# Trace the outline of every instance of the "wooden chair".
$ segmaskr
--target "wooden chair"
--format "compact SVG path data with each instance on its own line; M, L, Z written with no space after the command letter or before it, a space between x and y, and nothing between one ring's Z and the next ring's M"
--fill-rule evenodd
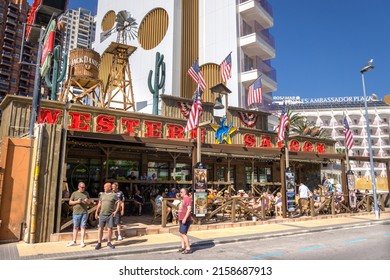
M162 217L162 214L161 209L158 209L156 204L154 200L155 199L152 199L150 200L153 208L153 216L152 223L154 223L156 219L156 218L161 217Z

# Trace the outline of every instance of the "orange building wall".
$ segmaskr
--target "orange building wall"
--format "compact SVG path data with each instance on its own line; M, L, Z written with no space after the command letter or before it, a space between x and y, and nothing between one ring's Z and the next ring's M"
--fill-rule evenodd
M0 227L0 241L16 241L22 238L27 201L29 171L30 161L30 157L32 141L27 139L8 138L4 137L1 144L0 171L0 218L1 222Z

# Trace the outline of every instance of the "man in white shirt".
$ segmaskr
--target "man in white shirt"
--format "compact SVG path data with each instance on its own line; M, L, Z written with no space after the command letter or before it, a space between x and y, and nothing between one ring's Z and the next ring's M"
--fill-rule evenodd
M301 215L308 214L308 210L309 202L310 191L308 187L301 182L298 190L299 194L299 206Z

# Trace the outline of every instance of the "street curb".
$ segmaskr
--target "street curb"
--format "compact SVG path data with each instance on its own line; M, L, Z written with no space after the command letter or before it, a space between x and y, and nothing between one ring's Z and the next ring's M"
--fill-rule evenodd
M281 237L284 236L288 236L327 231L365 226L369 226L381 224L390 224L390 218L385 220L342 224L333 226L319 227L302 230L298 229L290 231L285 231L268 234L259 234L245 235L238 237L225 237L212 240L204 240L191 244L194 251L207 247L214 246L218 244L225 244L248 241ZM90 251L83 253L78 252L79 256L63 256L42 258L46 260L73 260L96 259L101 259L106 257L122 255L130 255L144 253L160 252L174 250L178 249L178 245L167 245L160 244L156 245L149 245L142 248L130 248L116 249L103 252L101 251Z

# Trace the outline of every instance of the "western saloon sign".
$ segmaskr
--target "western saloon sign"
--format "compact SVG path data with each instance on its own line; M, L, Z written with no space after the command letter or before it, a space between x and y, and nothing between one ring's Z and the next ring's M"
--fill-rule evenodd
M131 113L117 114L106 114L95 112L83 112L70 110L68 113L68 122L67 129L75 131L91 132L107 134L121 134L149 138L147 137L173 139L184 139L188 138L192 139L196 139L196 130L191 131L189 136L185 135L184 131L186 120L169 119L161 117L161 121L152 119L148 119L149 115L137 114L133 117ZM232 143L236 144L241 144L246 147L282 147L282 145L278 145L276 140L277 136L275 133L259 134L257 130L252 133L238 133L232 136L238 138ZM314 141L299 141L293 138L289 143L289 147L291 151L302 151L322 153L326 152L326 143L318 143L318 139ZM56 124L60 122L60 118L63 114L63 110L45 108L41 108L38 117L38 123L43 123ZM201 141L205 142L205 134L214 132L203 127L201 130Z

